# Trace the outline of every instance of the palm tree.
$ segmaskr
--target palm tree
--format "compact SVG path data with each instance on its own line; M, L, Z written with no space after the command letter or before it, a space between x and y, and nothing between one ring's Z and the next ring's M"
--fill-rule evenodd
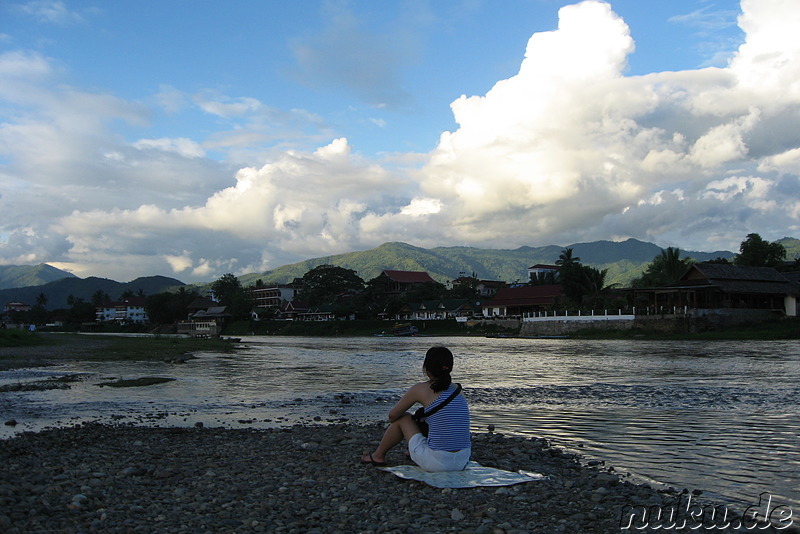
M561 253L558 260L556 261L556 265L560 267L568 267L576 263L580 263L580 257L573 257L573 248L565 248Z
M599 270L597 268L585 266L583 271L584 290L585 288L584 298L589 300L592 306L602 302L604 296L609 290L614 288L617 284L606 285L606 278L608 273L608 269Z
M681 277L688 267L688 258L680 259L680 248L668 247L666 250L662 249L660 255L660 259L663 274L668 281L666 283L671 283L676 281Z

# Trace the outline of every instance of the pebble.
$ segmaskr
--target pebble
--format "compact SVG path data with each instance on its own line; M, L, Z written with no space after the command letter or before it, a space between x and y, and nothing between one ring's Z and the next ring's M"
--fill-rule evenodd
M571 533L594 534L619 532L622 504L655 506L676 501L680 494L664 492L620 478L600 465L582 467L580 458L552 450L548 442L481 432L473 435L473 459L485 466L542 473L548 479L509 487L486 487L443 490L403 479L359 462L360 455L369 452L384 430L383 424L361 425L335 423L298 425L279 429L166 428L89 424L22 434L2 442L0 449L0 532L11 534L31 532L314 532L335 534L357 532ZM410 463L398 447L387 456L391 465Z

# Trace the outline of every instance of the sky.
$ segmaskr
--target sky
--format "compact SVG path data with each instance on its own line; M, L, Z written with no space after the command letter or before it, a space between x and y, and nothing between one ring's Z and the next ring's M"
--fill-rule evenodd
M50 264L82 277L97 276L123 281L159 274L190 282L209 282L225 274L261 272L300 260L366 249L394 240L422 247L465 246L500 249L634 238L684 250L735 251L752 231L769 240L800 236L800 39L797 0L626 0L570 2L555 0L424 0L184 1L0 0L0 265Z

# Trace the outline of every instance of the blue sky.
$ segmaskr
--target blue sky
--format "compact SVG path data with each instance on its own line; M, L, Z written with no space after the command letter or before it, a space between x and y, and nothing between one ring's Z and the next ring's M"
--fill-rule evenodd
M633 237L692 250L734 250L750 231L770 240L797 234L800 151L797 78L800 46L791 28L798 20L790 0L707 1L620 0L607 3L540 0L479 1L127 2L19 0L0 5L0 264L51 263L81 276L96 275L122 280L159 273L190 281L207 281L222 274L261 271L301 259L368 248L394 239L420 246L466 245L507 248Z

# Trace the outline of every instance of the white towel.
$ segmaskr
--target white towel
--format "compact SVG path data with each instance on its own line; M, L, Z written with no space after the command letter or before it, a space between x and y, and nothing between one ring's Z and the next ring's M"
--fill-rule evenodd
M415 465L404 465L389 467L382 467L381 469L392 473L401 478L421 481L431 486L439 488L463 488L485 486L506 486L547 479L545 475L520 470L516 472L508 471L482 466L472 460L463 471L438 472L427 472Z

